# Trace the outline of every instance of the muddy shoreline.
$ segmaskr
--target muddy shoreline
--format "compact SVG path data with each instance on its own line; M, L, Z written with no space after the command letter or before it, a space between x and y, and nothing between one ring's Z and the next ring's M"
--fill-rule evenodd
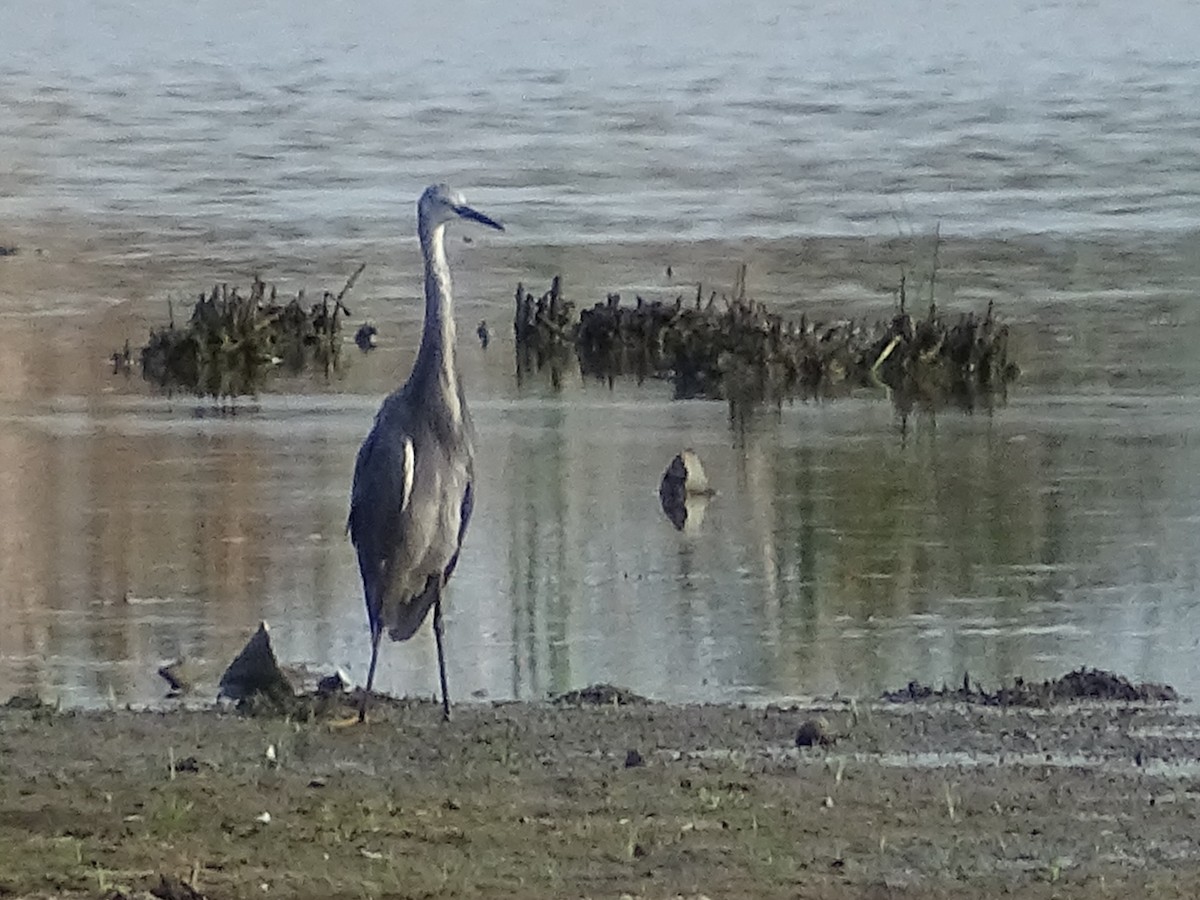
M1193 826L1200 809L1200 723L1187 703L1092 703L996 708L952 701L897 703L835 699L794 707L765 707L520 703L462 704L447 725L434 701L381 701L367 726L340 727L336 717L308 722L248 717L221 710L62 712L47 708L0 710L0 897L141 897L175 878L205 897L622 897L1186 897L1200 891L1200 849ZM814 720L831 742L798 748L797 732Z

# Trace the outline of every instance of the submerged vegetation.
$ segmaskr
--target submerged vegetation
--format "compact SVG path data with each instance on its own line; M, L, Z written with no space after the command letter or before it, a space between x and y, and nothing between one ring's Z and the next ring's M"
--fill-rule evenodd
M687 302L681 294L670 301L637 299L631 307L616 293L575 315L575 305L563 297L561 278L555 277L549 290L538 298L518 284L514 325L518 374L549 368L556 381L564 364L574 356L583 374L608 379L623 375L670 379L675 397L773 401L825 393L843 386L885 385L899 397L973 404L977 397L1001 394L1020 371L1008 354L1008 327L997 322L990 302L984 314L947 315L931 302L925 315L911 315L903 281L897 293L897 306L891 317L872 323L861 321L813 322L804 314L795 322L746 297L744 265L732 295L705 294L701 286Z
M167 390L184 390L218 399L257 394L271 373L281 368L293 374L314 366L327 373L337 365L340 349L341 317L350 313L342 300L366 266L360 265L337 294L326 291L319 302L306 304L303 290L287 303L278 301L276 289L255 276L248 295L223 283L198 297L186 326L177 326L171 306L168 325L152 331L147 344L141 350L142 377Z

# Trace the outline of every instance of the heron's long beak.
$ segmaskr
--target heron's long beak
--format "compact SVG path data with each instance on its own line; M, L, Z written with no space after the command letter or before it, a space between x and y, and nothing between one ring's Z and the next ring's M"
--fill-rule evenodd
M497 230L504 230L504 226L498 222L470 207L465 205L455 206L454 210L460 217L474 221Z

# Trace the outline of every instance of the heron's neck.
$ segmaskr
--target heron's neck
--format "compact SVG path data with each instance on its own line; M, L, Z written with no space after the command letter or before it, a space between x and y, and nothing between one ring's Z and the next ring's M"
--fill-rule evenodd
M450 266L447 262L444 240L445 226L439 226L430 230L421 229L421 251L425 257L425 332L421 336L421 348L418 357L418 368L423 371L433 371L450 380L451 385L455 384L454 346L455 340L454 315L454 300L450 292Z
M425 311L423 335L414 371L441 381L452 404L457 402L457 375L454 353L456 335L453 308L450 272L444 249L444 225L439 225L430 230L420 229L420 239L425 265Z

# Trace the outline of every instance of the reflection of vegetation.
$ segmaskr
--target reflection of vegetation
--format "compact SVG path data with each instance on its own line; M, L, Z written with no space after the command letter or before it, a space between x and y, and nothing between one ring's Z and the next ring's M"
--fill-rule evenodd
M1053 457L1057 449L1075 459L1080 445L1049 440L1012 441L1012 433L993 419L930 416L910 435L895 432L894 421L878 433L858 425L832 439L829 430L789 452L793 421L762 408L735 433L737 488L748 510L745 536L730 567L756 573L744 604L762 603L763 616L754 633L778 638L751 645L763 655L764 672L747 678L786 691L832 672L844 686L873 691L917 676L928 679L946 672L996 678L1025 667L1043 639L1023 633L1021 626L1036 606L1072 579L1065 557L1076 557L1103 533L1096 522L1073 521L1065 554L1055 518L1066 501L1060 493L1041 490L1050 474L1063 468ZM978 624L982 617L995 618L995 628Z
M540 696L569 689L574 681L571 633L573 607L582 590L578 573L579 561L572 552L573 544L566 539L574 524L571 517L573 480L568 474L566 442L568 428L562 408L550 409L545 426L549 437L532 444L512 448L518 459L540 459L539 465L507 469L522 472L509 491L509 521L513 523L507 549L513 607L512 630L514 657L512 692L514 696Z
M623 306L617 293L574 316L574 306L562 298L561 281L556 277L549 292L536 299L518 284L516 322L518 373L548 366L556 379L572 349L584 374L605 378L628 374L672 379L677 398L728 398L732 400L775 400L823 393L844 385L881 385L894 390L901 403L955 401L973 405L976 396L1002 392L1019 370L1008 358L1008 328L995 322L991 304L982 318L970 313L953 319L943 316L932 303L924 317L914 317L907 311L903 284L898 295L899 308L891 318L872 324L858 322L812 323L804 316L795 323L746 298L744 268L733 297L719 297L714 291L705 302L701 288L689 304L680 295L673 302L647 301L638 296L636 306Z
M340 347L341 313L349 314L342 300L365 266L360 266L336 295L326 291L320 301L305 308L303 291L288 303L277 303L275 288L255 277L247 297L225 285L215 286L208 296L201 294L185 327L175 325L173 310L167 327L152 331L141 355L143 377L165 389L180 388L216 398L256 394L264 385L270 373L280 367L295 375L313 365L327 374L337 364Z

